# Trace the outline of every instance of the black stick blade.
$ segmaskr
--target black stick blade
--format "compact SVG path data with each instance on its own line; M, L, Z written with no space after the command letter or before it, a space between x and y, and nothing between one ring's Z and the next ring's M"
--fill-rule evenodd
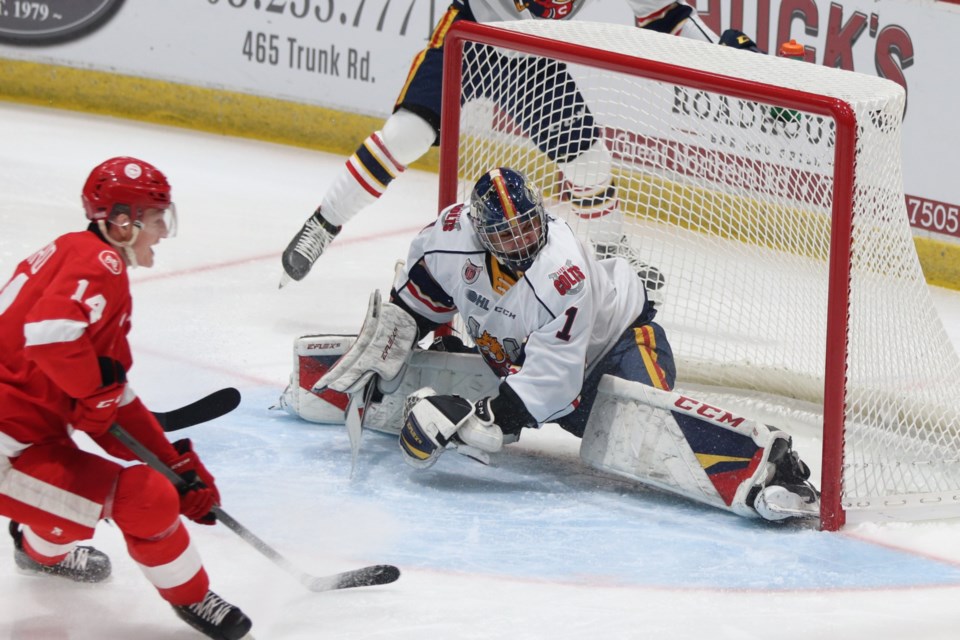
M153 412L164 431L169 432L179 430L218 418L229 413L238 407L241 401L241 394L236 388L228 387L214 392L194 402L169 412Z
M312 591L323 591L389 584L399 579L401 570L392 565L375 565L345 572L326 577L315 578L304 576L303 583Z

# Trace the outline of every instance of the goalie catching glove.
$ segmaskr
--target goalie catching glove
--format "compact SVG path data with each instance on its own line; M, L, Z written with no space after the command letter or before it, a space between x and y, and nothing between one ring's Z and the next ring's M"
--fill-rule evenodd
M495 421L488 397L474 403L455 395L437 395L432 388L426 387L410 395L407 400L404 423L399 438L399 445L405 461L415 468L424 469L433 465L446 448L470 448L484 453L497 453L503 446L503 433Z

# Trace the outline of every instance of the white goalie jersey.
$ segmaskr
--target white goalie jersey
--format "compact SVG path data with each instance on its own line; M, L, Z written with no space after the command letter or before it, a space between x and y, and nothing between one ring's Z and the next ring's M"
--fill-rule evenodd
M548 215L547 240L530 269L522 274L511 274L483 249L466 215L466 205L457 204L444 211L435 223L424 229L412 243L404 271L399 274L394 286L404 304L433 323L448 323L458 311L474 343L491 369L507 382L539 424L564 416L575 408L584 378L623 332L643 312L647 300L644 285L627 262L619 258L598 261L581 244L567 224Z

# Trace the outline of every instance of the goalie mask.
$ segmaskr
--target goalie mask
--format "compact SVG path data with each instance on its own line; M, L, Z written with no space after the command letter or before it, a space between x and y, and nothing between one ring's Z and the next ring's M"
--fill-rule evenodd
M540 192L520 173L508 168L497 168L483 175L474 186L470 200L469 217L484 248L491 252L501 263L516 271L525 271L530 268L540 250L546 242L547 222Z

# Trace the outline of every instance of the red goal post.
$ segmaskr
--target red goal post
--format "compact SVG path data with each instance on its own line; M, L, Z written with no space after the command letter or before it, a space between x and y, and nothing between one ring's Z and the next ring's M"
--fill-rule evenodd
M784 400L783 421L809 428L821 445L822 528L836 531L847 519L926 518L960 514L960 362L933 307L916 255L905 211L900 168L900 123L905 103L903 88L884 79L721 47L618 25L581 22L522 21L495 26L460 22L446 36L440 172L440 207L465 198L478 175L495 166L514 166L539 183L552 207L583 227L565 206L563 164L531 139L529 113L561 121L565 116L536 107L547 73L570 73L609 157L591 172L612 174L624 215L624 236L667 277L666 298L658 318L666 328L678 361L678 386L696 384L749 389L766 398L765 409ZM546 61L535 76L515 74L522 59Z

